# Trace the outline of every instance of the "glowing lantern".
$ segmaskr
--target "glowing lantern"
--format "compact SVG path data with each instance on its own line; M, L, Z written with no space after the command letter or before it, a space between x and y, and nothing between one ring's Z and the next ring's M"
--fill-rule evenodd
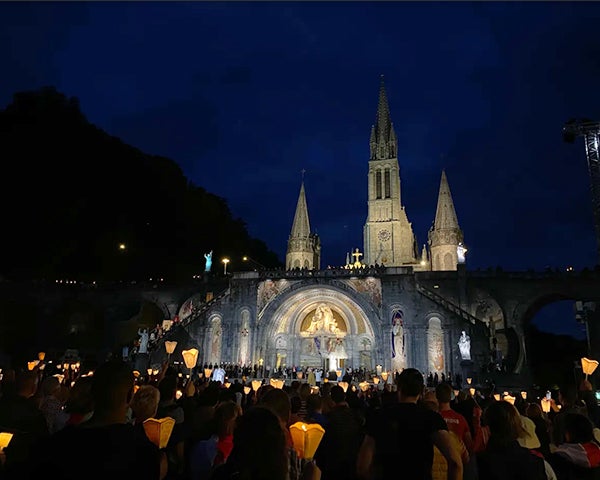
M35 368L39 363L39 361L37 360L29 362L28 363L28 370L30 371L35 369Z
M52 376L58 379L60 384L62 384L64 379L64 375L60 374L56 374Z
M38 355L38 359L40 362L44 361L46 353L44 352L39 352Z
M224 384L225 388L230 388L231 384L230 382L225 382Z
M364 381L360 383L359 382L359 386L361 390L361 391L366 392L369 388L369 383L365 381Z
M158 369L154 369L153 371L153 375L156 375L154 376L158 375L159 371Z
M206 379L209 379L212 373L212 369L208 368L205 368L204 371L204 375Z
M194 348L191 349L182 351L182 356L184 360L186 367L190 370L190 374L191 374L191 370L196 366L198 355L198 350Z
M339 386L344 390L342 391L347 392L348 387L348 383L346 382L338 382L338 386Z
M581 360L582 369L586 379L587 379L588 375L589 375L593 374L597 367L598 367L599 363L597 360L592 360L585 357L584 356Z
M260 380L253 380L252 383L252 388L255 392L261 387L262 383Z
M177 390L176 393L176 400L178 400L183 396L183 392L181 390Z
M69 369L69 365L68 363L64 363L63 366L64 370L68 370Z
M521 391L520 393L523 400L526 400L527 398L527 392L525 391Z
M271 386L274 386L272 387L277 388L276 386L277 384L277 380L274 378L270 378L269 382Z
M472 378L471 377L467 377L466 380L468 385L471 385L472 381Z
M294 447L301 459L311 460L313 457L323 437L325 431L322 426L317 423L308 424L301 422L297 422L292 425L289 428Z
M278 389L283 389L284 384L284 380L276 380L274 387Z
M373 377L373 383L376 385L378 385L380 380L379 377Z
M144 421L143 425L146 435L151 442L161 449L165 448L167 445L175 424L175 420L169 416L164 418L158 419L151 418Z
M244 393L247 395L251 392L252 388L248 386L244 386Z
M329 381L329 379L328 378L324 378L323 381L324 383L328 383Z
M469 391L471 396L475 396L475 392L476 392L475 388L471 387L470 389L469 387Z
M151 376L153 371L153 369L152 368L148 368L147 371L148 376Z
M515 397L510 395L505 395L503 399L505 401L513 405L514 405L515 399Z
M500 394L494 394L494 398L496 401L500 401L501 399L501 398Z
M134 394L139 390L140 386L136 384L135 386L134 384L133 390Z
M376 365L376 371L377 375L381 375L382 371L382 365Z
M133 373L135 378L138 378L140 376L140 372L136 370L134 370Z
M170 362L170 358L171 354L173 354L177 345L177 341L165 341L164 343L166 352L168 357L167 361Z
M7 447L11 441L13 436L13 433L5 432L0 432L0 451L1 451Z
M302 371L298 371L297 374L297 379L302 379L303 377L303 373Z
M337 379L338 378L342 377L342 370L338 369L339 370L336 370Z
M545 399L547 398L542 398L541 401L541 407L543 412L545 413L549 413L551 408L551 400Z
M386 382L387 384L388 376L389 375L387 371L385 371L381 373L381 376L385 384Z
M458 390L454 390L454 394L455 398L459 396L460 391Z

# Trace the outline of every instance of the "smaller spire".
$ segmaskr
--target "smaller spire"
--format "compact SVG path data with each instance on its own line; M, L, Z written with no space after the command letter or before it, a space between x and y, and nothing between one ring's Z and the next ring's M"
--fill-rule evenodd
M445 170L442 170L442 173L438 198L438 202L434 224L434 229L437 230L459 229L458 222L448 182Z

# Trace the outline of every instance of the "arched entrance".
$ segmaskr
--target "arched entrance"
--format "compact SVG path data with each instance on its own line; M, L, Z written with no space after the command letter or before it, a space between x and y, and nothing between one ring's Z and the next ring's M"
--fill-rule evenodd
M376 347L378 340L370 318L374 318L375 312L367 312L349 292L342 292L330 286L308 286L291 293L259 319L260 331L256 354L257 362L271 367L286 366L301 366L320 367L328 371L350 367L356 368L361 367L372 369L381 360L382 352Z

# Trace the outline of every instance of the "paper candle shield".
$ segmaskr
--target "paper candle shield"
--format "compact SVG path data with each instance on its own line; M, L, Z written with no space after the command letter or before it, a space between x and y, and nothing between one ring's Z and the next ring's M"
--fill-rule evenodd
M171 354L173 354L177 345L177 341L165 341L164 346L165 344L166 353L170 355Z
M297 422L289 427L294 447L301 459L312 459L322 439L325 432L322 426L316 423L308 424L301 422Z
M587 377L587 375L591 375L595 371L599 364L599 362L595 360L589 359L585 357L581 358L581 363L583 371L583 372Z
M543 412L545 413L549 413L551 409L551 401L545 398L542 398L541 401L541 407Z
M209 379L212 373L212 369L208 368L205 368L204 371L204 375L206 379Z
M251 387L247 386L244 386L243 388L244 390L244 392L247 396L251 391Z
M191 349L182 351L182 356L184 360L185 364L188 369L192 369L196 366L198 354L199 353L197 349L193 348Z
M143 426L146 434L149 440L161 449L166 447L172 432L176 421L170 417L164 417L166 418L158 419L150 418L143 422Z
M39 352L38 355L38 360L41 361L39 362L44 361L46 353L44 352Z
M503 400L513 405L514 405L515 401L515 397L510 395L505 395L503 398Z
M262 383L260 380L253 380L252 383L252 389L256 392L260 387Z
M13 433L5 432L0 432L0 450L2 450L7 447L12 439L13 435Z
M347 382L338 382L338 386L339 386L344 390L342 391L347 392L348 386L349 386Z
M387 382L388 378L388 372L386 371L381 373L381 376L384 382Z

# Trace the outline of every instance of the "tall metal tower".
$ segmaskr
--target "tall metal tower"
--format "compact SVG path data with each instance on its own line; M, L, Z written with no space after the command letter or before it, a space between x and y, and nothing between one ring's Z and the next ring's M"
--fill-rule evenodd
M592 208L596 237L597 249L597 261L600 265L600 153L599 149L600 131L600 122L594 121L587 119L571 119L564 124L563 131L563 140L569 143L574 143L576 138L580 136L584 138L586 153L591 184Z

